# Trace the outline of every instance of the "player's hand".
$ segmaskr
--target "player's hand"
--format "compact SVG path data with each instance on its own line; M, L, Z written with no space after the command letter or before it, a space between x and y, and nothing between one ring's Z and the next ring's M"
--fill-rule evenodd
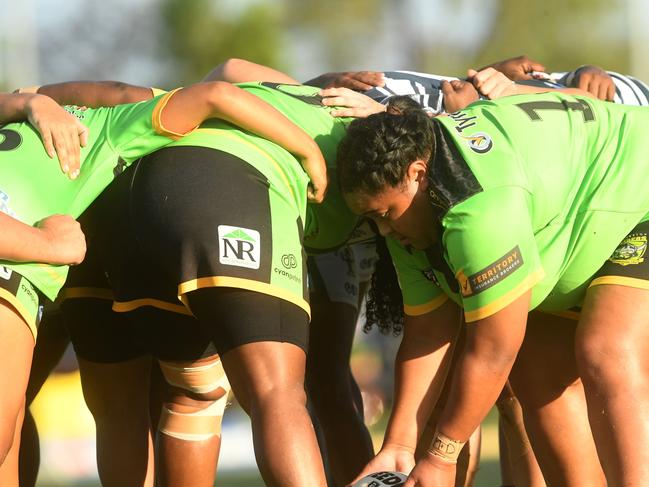
M360 71L358 72L344 72L326 73L304 83L311 86L317 86L323 88L328 88L343 87L358 91L366 91L374 87L380 86L384 86L384 76L382 72L368 71Z
M58 157L62 171L72 179L78 177L80 166L80 147L85 147L87 143L88 129L75 117L66 111L53 100L45 95L34 94L26 104L28 120L40 134L46 151L50 158Z
M587 65L582 67L577 70L572 82L572 86L581 89L590 93L601 100L613 101L615 93L615 85L610 75L602 69L596 66Z
M69 215L52 215L37 223L36 226L39 229L44 240L45 256L44 261L51 264L73 265L81 263L84 258L86 250L86 244L85 237L78 222Z
M414 450L400 445L393 445L387 444L382 447L380 452L368 463L362 471L351 483L352 484L363 477L371 473L382 471L396 471L408 474L415 465L414 454Z
M468 78L479 92L490 99L496 99L505 96L513 95L518 93L515 82L510 79L501 72L489 67L478 72L471 69L468 70Z
M300 157L302 166L309 177L310 181L307 191L307 198L309 202L318 204L323 202L326 192L328 183L327 176L327 170L324 158L317 145L314 143L315 149L312 150L305 156Z
M456 464L447 462L429 453L418 462L410 474L403 487L454 487L455 483L456 468Z
M501 72L510 79L516 81L533 79L532 72L545 72L545 67L541 64L532 60L523 54L522 56L511 58L486 66L484 69L491 67Z
M386 111L386 106L379 103L367 96L347 88L330 88L319 91L319 95L323 97L322 104L326 106L333 106L338 107L330 112L332 116L339 117L350 117L363 118L375 113Z
M447 113L452 113L462 109L471 103L478 100L479 96L478 92L471 82L457 79L449 81L444 80L441 85L441 89L444 96L444 108Z

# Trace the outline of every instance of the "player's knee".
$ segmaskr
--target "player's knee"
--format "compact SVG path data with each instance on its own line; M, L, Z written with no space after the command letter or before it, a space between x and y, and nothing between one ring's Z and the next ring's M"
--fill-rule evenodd
M221 361L219 357L215 356L208 360L197 363L195 362L172 362L160 361L160 367L163 375L167 383L174 387L189 392L194 397L205 400L217 400L229 392L230 386Z
M227 404L230 387L221 362L217 356L212 359L198 364L193 363L165 362L160 362L162 373L169 384L190 393L191 401L184 403L181 408L168 405L163 407L158 429L163 434L186 441L203 441L215 436L220 436L222 417Z
M305 389L302 384L276 384L254 389L252 394L250 394L250 406L253 410L257 408L267 410L267 409L274 410L276 408L281 408L287 405L302 405L306 408L307 397Z
M636 369L641 359L637 354L633 345L621 337L612 340L605 337L582 335L577 339L575 349L577 362L580 374L585 381L614 381L622 379L628 375L630 370Z
M228 402L228 394L224 393L218 400L212 401L195 401L193 406L184 406L181 411L171 407L163 406L158 428L160 433L185 441L203 441L221 435L221 427L223 415Z

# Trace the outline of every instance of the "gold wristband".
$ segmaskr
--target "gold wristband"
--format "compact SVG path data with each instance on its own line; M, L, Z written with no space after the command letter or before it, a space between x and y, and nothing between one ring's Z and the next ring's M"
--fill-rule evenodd
M34 86L19 88L17 92L23 94L28 93L32 93L34 94L38 92L38 89L42 86L40 85L36 85L38 86Z
M444 435L437 431L434 437L428 452L433 455L438 457L451 463L456 463L463 446L464 446L465 442L454 440Z

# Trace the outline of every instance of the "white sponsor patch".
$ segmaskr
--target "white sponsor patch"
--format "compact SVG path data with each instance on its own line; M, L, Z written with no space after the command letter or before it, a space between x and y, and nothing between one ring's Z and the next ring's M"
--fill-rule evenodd
M219 252L219 261L221 264L237 266L255 269L259 269L260 253L260 235L258 231L250 229L225 225L218 225Z
M7 280L8 280L11 278L12 274L12 270L6 267L2 266L0 266L0 278Z

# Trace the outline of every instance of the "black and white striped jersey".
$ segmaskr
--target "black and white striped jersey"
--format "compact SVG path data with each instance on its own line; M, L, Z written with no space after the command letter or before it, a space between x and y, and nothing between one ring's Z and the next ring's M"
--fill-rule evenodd
M409 71L385 71L384 76L385 85L381 87L375 87L365 92L365 94L382 103L386 103L390 97L400 95L410 96L428 111L434 114L444 113L444 96L441 90L442 80L451 80L459 78ZM608 71L616 86L615 102L630 105L642 105L649 106L649 86L635 78ZM543 86L554 88L559 88L570 86L578 70L568 72L546 73L537 73L540 79L527 80L519 83L523 84Z

